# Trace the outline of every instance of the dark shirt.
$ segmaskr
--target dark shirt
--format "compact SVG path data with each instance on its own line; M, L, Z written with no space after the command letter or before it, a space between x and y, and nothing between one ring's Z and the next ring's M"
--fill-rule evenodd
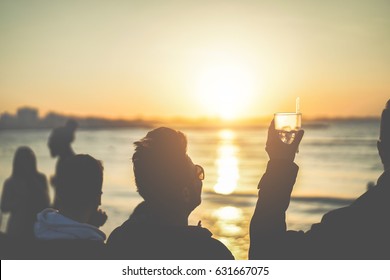
M37 240L35 244L36 254L32 255L30 259L41 259L68 260L90 260L107 259L106 252L106 246L104 242L91 240L84 240L80 239L70 240L63 240Z
M119 227L114 230L108 238L107 245L111 259L174 259L183 260L198 259L202 260L221 259L235 259L230 251L219 241L211 237L212 235L210 231L200 226L178 226L162 225L148 222L144 217L147 211L145 203L141 203L127 221Z
M300 231L288 231L285 222L285 213L288 207L292 190L299 167L293 163L288 164L284 163L269 162L266 171L259 184L259 196L254 215L253 215L250 228L250 244L249 259L390 259L390 172L386 170L378 180L377 185L366 192L349 206L332 211L324 215L320 223L312 225L310 230L306 232Z
M5 181L1 201L1 211L6 213L9 212L10 214L7 225L7 234L11 236L24 239L27 238L33 238L33 226L36 220L36 216L39 212L48 207L50 202L46 177L42 173L37 173L30 178L14 178L12 176Z
M73 240L36 240L15 238L5 235L0 235L0 255L1 259L18 260L88 260L107 259L106 248L105 242L90 240L83 240L79 239Z

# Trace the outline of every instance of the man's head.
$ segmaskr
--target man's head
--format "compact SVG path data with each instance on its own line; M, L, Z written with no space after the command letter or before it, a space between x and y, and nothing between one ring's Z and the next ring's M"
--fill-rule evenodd
M160 127L147 133L147 135L139 141L135 142L135 152L132 158L136 184L138 191L145 201L152 205L159 207L186 211L188 214L201 203L201 197L202 181L204 177L204 172L202 167L193 164L186 152L187 146L187 141L185 135L179 131L164 127Z
M389 99L386 105L386 108L383 110L381 118L380 135L379 140L377 143L378 151L385 169L387 171L390 167L390 101Z
M58 175L58 185L57 192L60 202L60 209L71 209L75 211L87 211L85 210L95 211L101 203L101 199L103 178L103 168L101 162L88 155L84 155L80 154L67 159L64 163L63 169L61 171Z
M74 141L75 135L75 131L78 125L76 121L72 120L68 120L65 126L60 127L53 129L48 141L48 146L52 157L55 157L61 154L63 150L69 148L71 143Z

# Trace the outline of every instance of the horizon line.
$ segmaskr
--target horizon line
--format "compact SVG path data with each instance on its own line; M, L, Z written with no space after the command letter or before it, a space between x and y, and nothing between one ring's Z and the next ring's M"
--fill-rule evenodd
M0 118L5 115L13 116L17 116L19 110L27 109L36 111L38 119L43 119L48 116L55 115L67 118L72 118L81 120L92 119L98 119L112 121L135 121L158 122L164 121L173 122L197 122L206 120L221 123L237 123L257 121L270 121L273 115L263 115L242 117L238 117L234 119L226 119L216 116L207 116L207 115L191 117L181 115L161 116L147 116L137 115L124 117L118 116L114 116L110 117L102 115L97 115L91 114L87 115L67 113L63 113L56 111L48 111L44 114L40 114L40 110L38 108L31 106L21 106L16 109L16 113L12 114L5 111L0 114ZM307 116L303 113L304 118L308 121L321 121L344 120L373 120L380 119L380 114L376 115L336 115L332 116L328 115L309 115Z

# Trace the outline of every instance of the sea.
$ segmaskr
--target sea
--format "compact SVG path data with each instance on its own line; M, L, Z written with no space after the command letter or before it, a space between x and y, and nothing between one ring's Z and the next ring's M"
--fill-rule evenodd
M213 237L224 243L232 252L236 259L246 259L249 246L249 224L257 199L257 185L266 167L268 157L264 149L267 135L267 126L252 127L216 128L172 127L182 131L188 138L188 153L194 162L205 168L205 179L203 183L202 204L189 216L189 224L195 225L199 222L213 233ZM373 184L383 171L376 147L380 124L378 119L361 120L330 120L304 125L305 134L295 161L300 167L286 219L288 229L308 231L312 224L320 222L323 214L331 210L346 206L366 191L369 184ZM151 128L128 128L124 129L102 129L96 130L78 129L73 146L76 153L89 154L102 161L104 166L104 179L102 203L101 208L109 215L106 224L101 228L107 236L127 219L141 199L136 190L131 159L134 149L133 142L144 137ZM48 179L54 174L56 159L51 158L47 145L50 130L0 130L0 194L2 193L3 183L11 174L14 153L19 146L30 146L37 156L39 172L45 173ZM5 231L9 214L2 213L1 231ZM51 198L53 198L53 188L49 186Z

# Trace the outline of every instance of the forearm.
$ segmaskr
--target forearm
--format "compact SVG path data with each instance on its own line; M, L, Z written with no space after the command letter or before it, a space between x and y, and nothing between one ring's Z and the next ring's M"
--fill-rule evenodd
M13 195L12 191L10 187L6 182L3 187L3 190L1 198L1 211L7 213L5 212L10 212L14 208L13 206L15 199Z
M260 250L265 254L267 250L267 245L271 250L274 243L280 241L286 232L285 213L289 205L291 194L296 178L298 170L298 166L292 162L284 163L286 162L269 161L265 173L261 179L259 185L259 195L255 210L250 225L250 258L256 257Z

